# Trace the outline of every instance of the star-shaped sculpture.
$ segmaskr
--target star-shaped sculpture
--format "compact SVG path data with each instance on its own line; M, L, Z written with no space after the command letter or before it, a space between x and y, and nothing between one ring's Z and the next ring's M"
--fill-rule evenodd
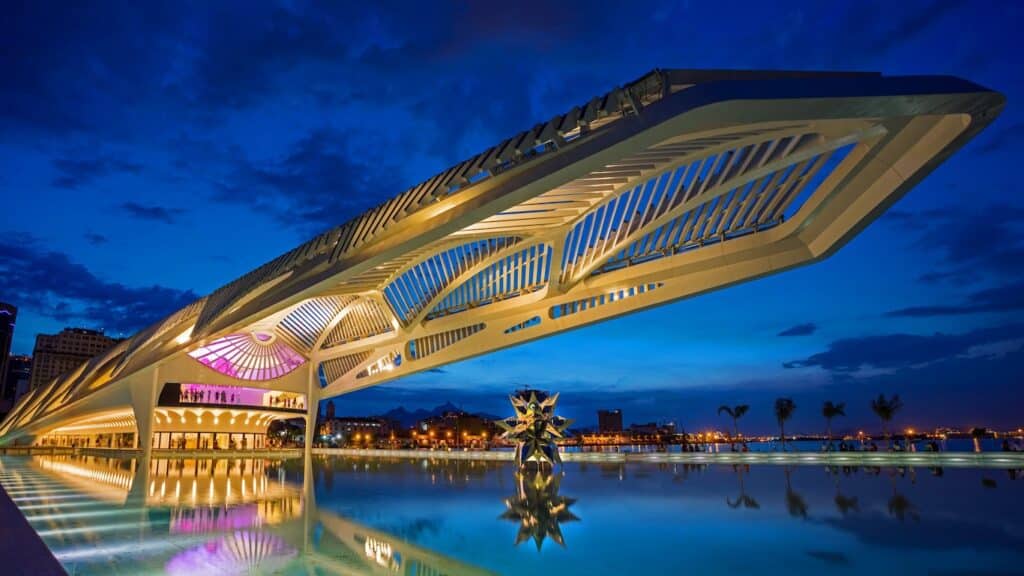
M530 390L517 392L509 397L516 415L495 423L504 430L501 436L507 440L516 442L515 460L521 469L530 462L536 462L541 465L545 463L552 467L556 463L561 463L556 440L564 437L566 430L573 421L556 415L554 411L559 394L549 395Z
M515 546L529 539L533 539L539 552L545 538L549 538L564 548L565 544L561 529L561 523L581 520L568 509L577 500L559 495L559 476L542 470L526 471L522 470L517 473L517 493L513 496L505 499L506 510L499 518L519 522L519 529L515 542Z

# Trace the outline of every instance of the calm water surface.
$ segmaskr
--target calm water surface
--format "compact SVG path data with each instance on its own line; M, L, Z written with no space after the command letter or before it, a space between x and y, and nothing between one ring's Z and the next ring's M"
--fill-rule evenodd
M517 475L510 464L461 461L319 458L308 471L298 460L155 460L145 467L131 460L41 456L0 458L0 481L65 567L74 574L407 574L411 575L560 574L1019 574L1024 572L1024 473L993 469L903 469L647 464L567 464L560 473Z

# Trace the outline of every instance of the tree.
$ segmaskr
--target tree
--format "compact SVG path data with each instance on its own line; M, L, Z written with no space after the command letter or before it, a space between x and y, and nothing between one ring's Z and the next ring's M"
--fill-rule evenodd
M982 452L981 441L983 439L988 435L988 430L984 428L975 427L970 430L970 435L972 439L974 447L974 451L979 453Z
M831 401L827 401L823 404L822 413L827 422L827 435L829 448L832 446L832 418L839 416L845 416L845 403L840 403L836 404Z
M882 422L883 432L886 438L887 445L891 445L889 430L889 424L897 411L903 407L903 403L898 395L894 395L888 399L882 393L877 398L871 401L871 410L878 416Z
M738 420L749 411L749 405L737 405L733 407L723 405L718 408L717 414L720 415L724 412L732 418L734 426L733 442L734 440L739 437L738 430Z
M786 449L786 441L784 429L784 424L792 415L795 410L796 406L794 402L791 398L779 398L775 400L774 409L775 414L780 427L780 435L783 451Z

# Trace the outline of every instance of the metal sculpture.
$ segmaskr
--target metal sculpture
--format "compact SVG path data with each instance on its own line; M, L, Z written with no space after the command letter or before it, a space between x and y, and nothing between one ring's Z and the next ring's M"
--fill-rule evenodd
M553 414L559 395L555 394L550 396L546 393L532 390L522 390L508 397L517 415L495 422L503 429L502 438L516 443L515 461L521 469L533 462L540 466L546 464L552 467L556 463L561 463L556 440L564 437L565 431L573 421Z
M539 552L545 538L549 538L564 548L565 544L561 529L561 523L581 520L568 509L575 503L576 499L559 495L560 476L541 470L526 471L521 469L517 474L517 491L515 495L505 499L506 510L499 518L518 522L520 527L515 540L516 546L530 538L534 541Z

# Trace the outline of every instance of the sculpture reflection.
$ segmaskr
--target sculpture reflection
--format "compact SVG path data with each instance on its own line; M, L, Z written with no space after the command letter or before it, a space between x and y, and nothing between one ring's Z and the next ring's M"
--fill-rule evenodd
M516 473L517 490L515 495L504 500L506 510L499 518L520 523L515 542L516 546L529 539L533 539L539 552L545 539L549 538L561 546L566 547L561 530L561 523L580 521L570 510L576 499L559 495L560 475L540 470L521 470Z

